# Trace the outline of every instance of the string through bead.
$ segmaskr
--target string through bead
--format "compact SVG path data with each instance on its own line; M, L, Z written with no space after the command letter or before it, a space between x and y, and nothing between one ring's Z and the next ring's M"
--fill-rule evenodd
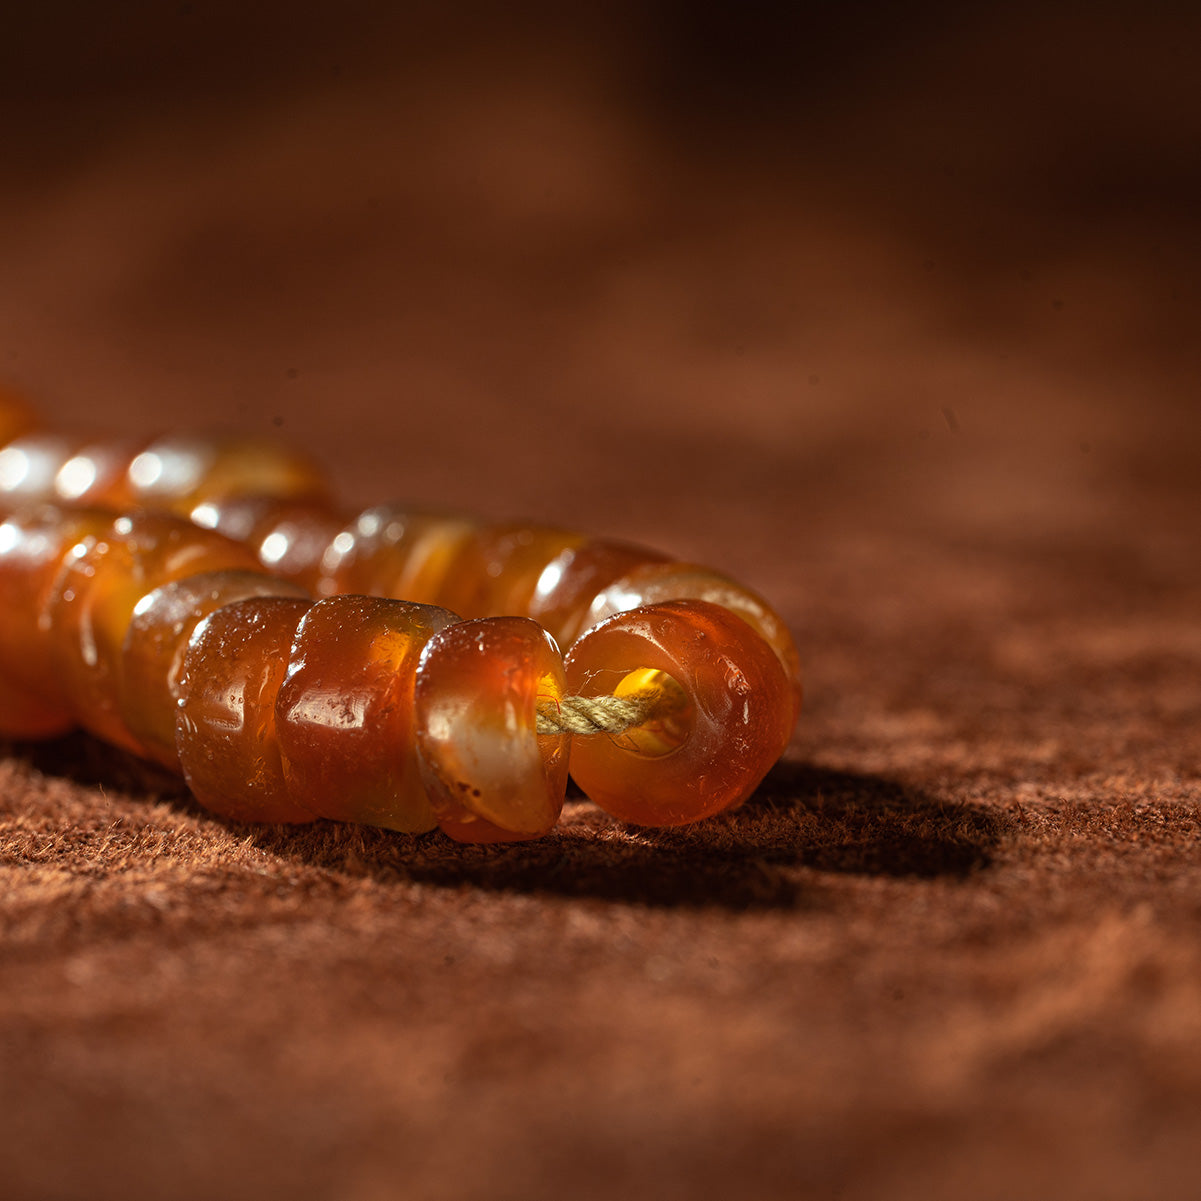
M603 734L615 735L644 724L659 714L669 700L667 693L660 688L652 688L628 696L604 695L593 697L570 695L562 697L558 702L546 701L538 703L536 728L539 735L555 735L565 733L580 736Z

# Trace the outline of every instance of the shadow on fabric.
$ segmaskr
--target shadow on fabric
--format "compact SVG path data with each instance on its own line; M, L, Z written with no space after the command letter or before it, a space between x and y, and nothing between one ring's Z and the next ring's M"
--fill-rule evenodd
M276 827L256 827L250 835L265 849L330 869L451 887L606 900L659 907L718 907L732 910L809 907L822 904L821 872L908 878L962 877L986 868L1009 827L1008 818L991 808L941 800L892 779L785 763L778 766L746 805L736 812L683 828L646 831L624 826L580 801L569 801L562 826L544 839L529 843L471 846L456 844L440 836L410 837L367 828L324 823L298 830Z
M148 793L243 835L263 851L318 868L388 882L427 883L441 887L595 899L661 907L721 907L729 910L820 907L824 874L923 879L963 877L988 867L1011 822L993 808L943 800L895 779L785 762L773 769L754 796L740 810L690 826L659 830L630 828L597 811L582 798L568 801L561 827L535 842L478 846L458 844L440 835L409 836L375 828L321 821L305 826L240 825L201 811L176 778L85 735L21 748L34 768L84 784L131 793Z

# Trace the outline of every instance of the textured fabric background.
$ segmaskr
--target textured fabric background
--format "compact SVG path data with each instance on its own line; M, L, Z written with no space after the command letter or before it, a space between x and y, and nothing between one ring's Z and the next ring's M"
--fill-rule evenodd
M326 824L303 830L228 826L196 809L176 785L86 739L4 748L0 763L0 1159L6 1198L695 1198L1194 1198L1201 1161L1201 524L1198 520L1201 119L1195 18L1167 6L751 6L629 5L588 19L543 9L445 18L433 7L125 3L25 6L0 46L0 371L55 421L127 432L194 425L284 436L320 456L349 500L401 498L504 517L522 515L643 541L728 570L772 597L797 632L808 706L787 757L740 813L672 833L628 829L572 801L561 830L537 844L481 849Z

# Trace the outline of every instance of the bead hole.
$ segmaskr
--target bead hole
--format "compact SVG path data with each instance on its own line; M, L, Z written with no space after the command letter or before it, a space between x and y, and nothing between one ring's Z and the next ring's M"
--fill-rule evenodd
M665 671L651 668L641 668L625 674L612 692L617 697L647 699L651 705L648 715L638 724L612 737L615 744L634 753L648 757L663 757L675 751L687 741L694 724L694 706L687 693L675 678Z

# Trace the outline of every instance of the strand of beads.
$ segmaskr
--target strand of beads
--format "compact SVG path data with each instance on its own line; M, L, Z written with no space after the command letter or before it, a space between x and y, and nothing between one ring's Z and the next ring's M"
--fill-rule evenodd
M619 735L577 739L572 774L591 798L619 816L647 824L668 824L697 819L745 800L784 748L799 710L800 690L795 647L784 623L759 596L707 568L668 561L656 552L552 528L488 524L379 506L347 518L323 499L321 481L308 465L270 446L175 437L137 448L36 433L15 439L0 452L0 501L55 496L111 505L131 500L167 506L244 543L262 566L321 597L351 592L408 599L475 617L517 614L536 620L570 649L565 669L579 698L656 696L659 705ZM267 485L271 492L248 495L243 489ZM542 729L555 728L543 705Z
M416 832L439 827L461 841L492 841L536 837L556 824L566 788L569 734L538 731L538 707L558 704L564 692L564 667L555 645L534 621L511 617L462 622L445 609L382 598L343 596L314 601L298 587L254 570L253 556L237 543L166 514L143 511L127 514L46 508L9 514L0 526L0 605L13 617L0 628L0 731L11 736L47 736L78 724L107 740L182 772L198 801L214 812L239 820L301 822L324 816Z
M484 523L460 516L417 512L393 505L375 506L350 517L329 502L326 482L306 458L268 442L175 434L142 443L31 431L28 411L0 398L0 505L35 501L124 509L147 507L174 512L250 546L265 569L323 596L348 592L399 597L442 605L466 616L522 614L540 622L563 647L608 615L668 600L703 599L737 612L771 645L792 677L799 675L796 650L785 624L761 597L712 569L672 561L658 551L552 527Z

